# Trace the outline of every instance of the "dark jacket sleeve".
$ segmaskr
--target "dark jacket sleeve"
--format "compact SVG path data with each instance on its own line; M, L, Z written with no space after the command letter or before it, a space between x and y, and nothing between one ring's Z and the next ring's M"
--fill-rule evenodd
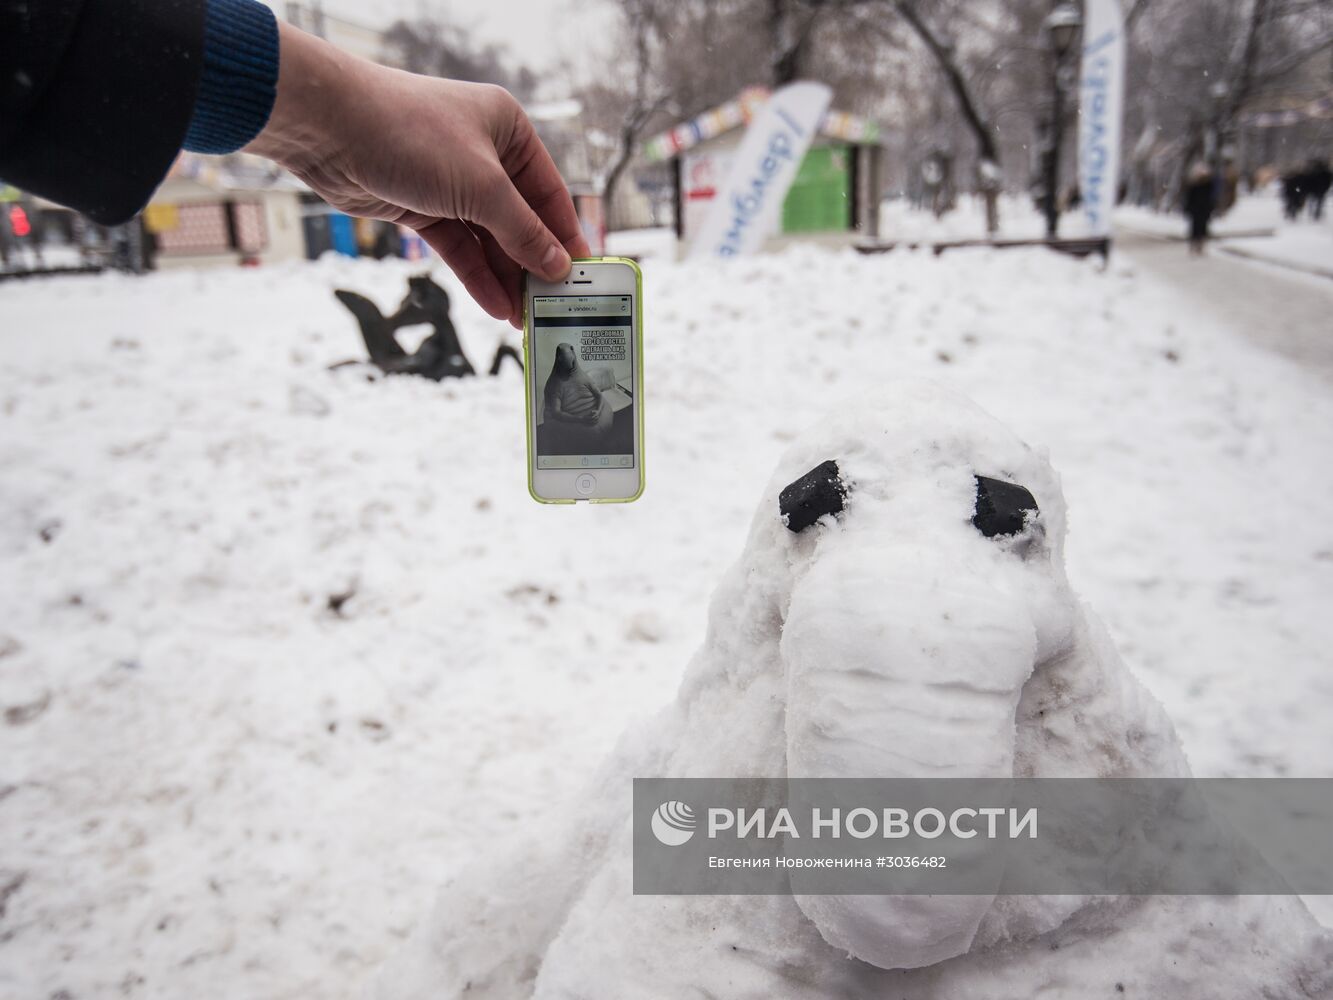
M172 164L189 126L203 67L205 0L0 0L0 180L83 212L101 224L125 222L141 209Z

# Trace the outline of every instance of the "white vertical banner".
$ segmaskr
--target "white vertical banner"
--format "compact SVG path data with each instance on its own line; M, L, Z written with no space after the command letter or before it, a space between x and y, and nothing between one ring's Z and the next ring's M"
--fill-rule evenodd
M1079 184L1084 211L1091 236L1110 236L1111 215L1117 199L1125 80L1125 34L1120 0L1086 0L1082 58L1079 144Z
M754 118L732 160L727 176L690 248L690 258L739 256L759 250L765 237L775 230L779 211L833 96L828 85L812 82L796 82L777 90Z

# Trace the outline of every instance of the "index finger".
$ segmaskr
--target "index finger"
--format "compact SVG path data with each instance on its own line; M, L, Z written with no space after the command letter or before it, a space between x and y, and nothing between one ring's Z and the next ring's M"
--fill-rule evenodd
M499 160L520 194L556 238L573 257L588 257L592 253L582 231L571 196L553 160L526 115L520 111L512 141Z

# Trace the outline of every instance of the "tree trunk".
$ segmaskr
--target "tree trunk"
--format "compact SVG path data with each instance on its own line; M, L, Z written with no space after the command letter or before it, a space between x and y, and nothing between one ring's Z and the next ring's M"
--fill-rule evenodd
M639 129L635 128L631 119L621 131L621 145L617 158L607 174L603 190L604 217L607 231L614 231L618 226L619 220L616 216L614 205L614 195L621 177L633 157L634 145L637 139Z
M624 172L632 161L636 145L644 130L657 114L668 104L669 95L664 94L649 102L645 100L636 102L628 113L621 131L621 140L619 152L607 175L603 188L603 201L607 230L617 229L619 221L615 216L613 201L615 191Z
M1125 15L1124 20L1124 26L1126 33L1130 32L1139 18L1146 10L1149 5L1149 0L1135 0L1132 6Z
M927 47L942 72L977 143L982 175L979 179L986 206L988 235L994 236L999 230L998 185L983 174L990 169L998 170L999 161L993 130L983 118L954 54L953 46L937 34L925 21L912 0L894 0L894 7Z
M620 150L607 175L602 191L604 223L608 231L614 230L619 221L615 216L614 197L620 178L633 158L635 145L641 132L665 101L665 96L651 102L648 97L651 56L649 35L653 28L649 7L645 5L627 7L636 52L634 96L621 130Z
M803 61L813 29L819 17L819 7L815 7L806 16L804 22L793 26L792 19L795 15L789 15L785 0L769 0L769 29L772 54L772 82L775 90L801 78Z
M1254 6L1252 10L1240 66L1226 109L1224 127L1229 129L1250 97L1255 82L1258 59L1261 49L1261 37L1268 19L1270 0L1254 0Z

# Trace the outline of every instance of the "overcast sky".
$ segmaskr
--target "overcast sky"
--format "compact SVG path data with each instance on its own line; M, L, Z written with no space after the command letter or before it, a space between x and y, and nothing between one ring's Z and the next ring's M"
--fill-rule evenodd
M442 20L470 28L480 41L507 44L512 62L525 64L538 71L548 68L562 54L573 54L587 48L592 39L610 34L614 26L615 12L610 0L322 0L326 13L373 27L385 27L398 17L410 17L424 10ZM285 9L285 0L265 0L281 14Z

